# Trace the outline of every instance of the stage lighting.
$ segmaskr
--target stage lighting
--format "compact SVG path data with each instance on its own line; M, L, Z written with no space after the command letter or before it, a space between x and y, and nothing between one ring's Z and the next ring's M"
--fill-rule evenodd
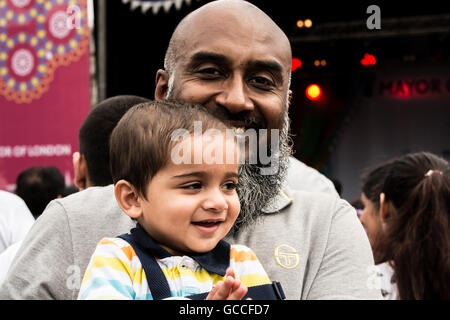
M327 65L327 61L324 59L320 60L316 59L314 62L314 66L318 67L320 66L325 67Z
M302 65L302 61L298 58L294 58L296 57L292 58L291 71L292 72L301 67Z
M306 90L306 94L307 98L313 101L317 100L321 97L322 93L322 91L319 85L316 84L312 84L308 86Z
M306 19L304 22L304 24L306 28L310 28L312 25L312 21L310 19Z
M296 24L298 28L302 28L304 27L308 28L312 27L312 21L311 19L308 19L304 20L298 20Z
M365 53L363 57L360 61L361 65L366 66L374 66L376 63L376 59L374 55L367 53Z

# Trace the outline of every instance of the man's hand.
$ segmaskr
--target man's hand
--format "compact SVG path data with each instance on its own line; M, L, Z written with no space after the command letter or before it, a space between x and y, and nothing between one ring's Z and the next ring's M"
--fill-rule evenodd
M206 300L240 300L247 294L248 288L244 285L240 283L240 280L236 279L233 269L228 268L226 272L225 279L224 281L219 281L215 287L214 287L206 298Z

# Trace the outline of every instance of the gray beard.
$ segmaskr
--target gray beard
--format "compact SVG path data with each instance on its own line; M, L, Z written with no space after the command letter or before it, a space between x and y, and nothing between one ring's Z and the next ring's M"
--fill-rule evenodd
M288 115L286 110L284 117L283 127L280 131L280 137L279 141L280 145L279 168L278 172L272 175L262 175L260 172L262 167L258 164L244 164L239 167L239 182L237 190L240 200L241 210L238 218L232 230L234 234L243 229L254 224L258 219L264 215L263 210L272 204L280 192L280 189L285 178L289 164L289 158L292 153L292 141L289 132L290 123Z

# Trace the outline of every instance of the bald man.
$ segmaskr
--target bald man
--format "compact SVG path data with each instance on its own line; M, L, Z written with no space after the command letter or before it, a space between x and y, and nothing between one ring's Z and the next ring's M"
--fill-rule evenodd
M352 208L346 202L339 199L333 190L330 195L299 190L332 191L333 185L316 171L291 158L288 117L291 51L287 37L268 16L252 4L242 1L221 0L209 3L188 15L177 27L170 41L165 60L164 70L157 70L155 100L175 99L202 104L237 127L245 129L279 129L279 146L278 171L271 174L261 174L264 165L260 163L245 164L241 169L239 195L241 202L241 215L247 218L242 223L250 226L246 228L237 226L227 241L245 244L254 249L272 280L280 281L288 299L376 299L381 297L379 291L367 288L368 271L373 265L373 258L367 238ZM58 265L42 270L45 275L26 276L24 270L43 269L34 261L24 260L20 269L12 270L9 283L1 288L0 298L44 298L71 299L77 296L79 287L74 284L75 275L69 272L76 269L82 277L97 240L89 236L95 229L102 228L105 235L126 233L130 228L131 221L117 225L105 222L117 215L126 216L119 211L115 212L112 186L85 190L91 201L70 213L64 230L53 230L52 236L67 244L67 253L53 254L50 248L39 248L45 266L58 256ZM89 220L87 214L92 208L96 209L95 215L103 219L104 223L96 224ZM12 277L15 271L27 278L22 282Z
M367 271L373 266L372 253L366 236L351 207L339 198L331 182L319 173L291 157L288 110L290 97L291 62L292 58L289 40L281 29L262 11L247 1L215 1L207 4L185 17L175 30L166 53L164 69L157 72L155 98L159 100L168 98L201 104L228 120L235 126L247 129L280 129L279 146L281 156L278 160L279 170L276 174L261 175L260 164L243 166L240 175L241 216L253 225L249 228L236 231L227 241L246 244L254 250L272 279L280 281L289 299L330 299L337 298L372 299L379 298L379 292L370 290L367 286ZM264 214L262 221L251 223ZM315 192L325 192L333 196L325 196ZM302 192L298 190L304 190L315 193Z

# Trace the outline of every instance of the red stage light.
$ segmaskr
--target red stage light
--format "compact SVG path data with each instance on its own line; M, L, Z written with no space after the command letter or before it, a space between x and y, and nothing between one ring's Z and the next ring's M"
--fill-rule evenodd
M307 98L313 101L317 100L321 97L322 93L322 89L316 84L312 84L308 86L306 90L306 94Z
M376 60L375 56L371 54L365 53L363 57L360 61L361 65L366 66L372 66L376 64Z
M302 61L299 59L294 57L293 59L292 57L291 72L294 71L302 66Z

